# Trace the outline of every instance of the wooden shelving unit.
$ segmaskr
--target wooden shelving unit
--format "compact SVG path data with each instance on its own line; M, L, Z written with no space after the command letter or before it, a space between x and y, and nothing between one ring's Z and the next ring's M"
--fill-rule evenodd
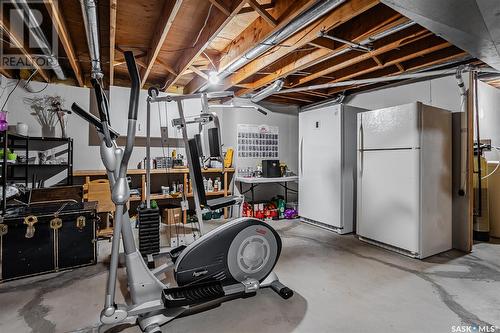
M160 207L169 201L181 201L181 195L176 197L169 195L162 195L160 189L162 185L169 186L165 178L169 179L176 178L176 182L182 183L184 189L188 189L189 169L185 168L174 168L170 169L155 169L151 170L152 188L151 200L157 200ZM132 188L141 189L141 196L133 195L129 201L129 207L132 207L132 213L141 202L146 200L146 170L142 169L129 169L127 175L131 178ZM235 168L226 168L222 174L222 169L209 168L201 170L203 174L212 175L212 178L216 177L220 177L224 188L219 191L206 193L207 196L227 196L232 194L228 187L234 175ZM73 184L88 184L91 180L106 178L106 172L103 170L75 170L73 173ZM187 223L187 213L183 212L183 222ZM226 218L228 213L227 208L224 208L224 215ZM193 198L192 192L187 194L188 199ZM189 206L194 207L194 203Z

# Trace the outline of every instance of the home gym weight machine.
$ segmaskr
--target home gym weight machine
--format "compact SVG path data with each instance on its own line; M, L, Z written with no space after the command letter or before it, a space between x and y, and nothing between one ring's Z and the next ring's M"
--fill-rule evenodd
M172 126L181 132L188 163L190 179L197 181L193 170L198 167L198 161L203 165L205 161L203 154L205 126L213 124L212 128L208 129L210 157L214 157L223 162L222 145L220 121L216 113L209 110L213 108L241 108L257 110L265 115L270 111L264 107L249 100L236 97L233 92L219 92L184 95L175 95L159 96L159 90L153 87L148 90L147 107L146 134L146 206L150 208L150 183L151 168L150 164L151 158L150 154L151 144L151 103L176 103L179 118L173 119ZM224 207L241 205L244 197L234 195L222 198L207 200L203 188L203 182L193 187L193 193L196 215L201 234L205 233L202 216L204 211L210 211L217 210L221 205ZM183 101L195 99L201 100L201 112L195 116L187 117L184 111ZM189 139L187 125L198 125L198 134L195 134L193 139ZM169 143L168 128L161 131L162 143ZM184 211L188 208L187 199L184 195L181 206ZM226 103L210 104L210 101L226 101ZM196 145L196 149L190 148L190 140ZM221 173L225 172L223 163ZM168 120L167 108L164 109ZM197 156L192 156L195 149Z
M112 199L116 206L111 255L104 308L101 313L102 328L132 322L137 323L143 332L160 332L160 326L180 316L185 316L231 299L252 296L261 288L270 287L285 300L293 295L293 291L281 284L273 270L281 251L281 240L275 230L260 220L249 218L238 218L226 223L204 235L188 246L182 246L169 251L170 262L154 270L149 270L135 244L128 211L126 207L130 192L126 178L128 162L134 147L139 98L140 84L138 72L132 52L125 52L125 58L132 84L129 106L126 145L124 149L117 147L115 141L120 135L110 127L107 101L99 83L93 79L93 84L98 99L99 119L73 103L72 110L95 127L101 140L100 152L103 163L106 169L112 191ZM120 244L122 238L125 255L125 264L131 303L127 305L115 304L115 295ZM200 203L204 204L204 188L200 187L201 171L199 163L194 162L189 165L190 173L194 179L193 188ZM173 267L177 288L163 283L157 278L164 273L168 267ZM199 157L195 139L189 139L186 145L188 160L198 161ZM226 198L224 202L218 202L217 207L233 202L234 198Z

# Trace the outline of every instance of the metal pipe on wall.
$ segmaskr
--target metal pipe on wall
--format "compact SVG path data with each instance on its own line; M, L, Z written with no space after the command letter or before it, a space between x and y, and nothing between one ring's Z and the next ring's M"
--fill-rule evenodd
M91 74L92 78L98 79L102 79L103 75L101 67L100 55L99 32L97 12L97 4L95 0L80 0L82 10L82 14L84 23L91 62L92 69Z
M316 4L283 27L277 31L273 33L263 41L248 51L241 57L219 73L216 75L220 80L225 78L267 51L279 44L311 23L347 1L345 0L326 0L322 1L318 1ZM199 91L204 91L209 87L207 82Z
M463 197L466 193L467 187L467 156L466 158L467 152L466 148L467 144L467 130L465 127L465 131L462 127L461 134L461 155L460 180L459 195ZM467 112L467 91L463 79L463 75L462 75L465 70L465 66L459 66L456 71L455 78L456 78L458 87L460 91L461 103L460 112L465 113ZM463 128L464 124L461 125Z

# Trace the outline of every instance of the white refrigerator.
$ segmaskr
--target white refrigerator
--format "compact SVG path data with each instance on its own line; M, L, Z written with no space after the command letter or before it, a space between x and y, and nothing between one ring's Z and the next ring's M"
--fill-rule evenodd
M452 245L451 138L451 112L417 103L360 113L357 120L358 132L358 159L357 186L358 190L357 211L357 233L361 239L417 258L424 258L451 249Z
M356 182L356 117L358 113L366 110L340 104L307 110L299 113L299 214L302 220L342 234L353 232L356 208L355 200Z

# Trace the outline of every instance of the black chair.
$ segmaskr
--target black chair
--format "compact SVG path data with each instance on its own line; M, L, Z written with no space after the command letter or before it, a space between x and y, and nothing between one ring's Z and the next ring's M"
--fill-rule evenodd
M206 194L205 192L202 173L200 163L199 164L200 159L198 151L198 145L196 139L188 139L189 149L190 155L192 163L191 167L193 172L194 180L196 186L198 199L199 199L200 207L208 209L212 211L222 208L228 207L241 204L243 200L243 197L234 195L207 200Z

